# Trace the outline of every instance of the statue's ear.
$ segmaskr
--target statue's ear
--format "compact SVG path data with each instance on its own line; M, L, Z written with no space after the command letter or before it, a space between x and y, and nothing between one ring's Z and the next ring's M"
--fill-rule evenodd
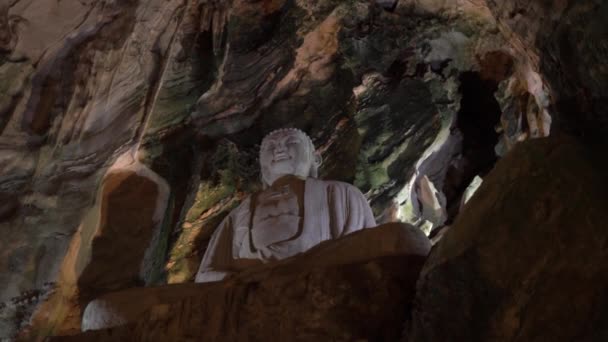
M314 161L313 161L317 169L318 168L322 165L323 159L322 161L322 157L320 153L315 151L313 154Z
M322 163L322 158L319 152L314 151L316 152L313 152L313 161L311 167L310 174L309 172L309 177L316 178L318 177L318 170Z

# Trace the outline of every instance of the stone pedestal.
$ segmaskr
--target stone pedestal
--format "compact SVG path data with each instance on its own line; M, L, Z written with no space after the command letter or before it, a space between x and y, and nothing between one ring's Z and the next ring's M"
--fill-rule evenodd
M430 243L421 231L403 224L389 224L377 228L365 229L340 239L324 243L305 253L274 264L264 265L237 275L222 282L172 285L155 288L132 289L107 295L90 304L83 320L89 329L116 326L99 330L90 330L74 336L53 337L49 341L106 341L113 340L148 341L199 340L218 341L263 340L294 341L331 340L335 341L376 340L398 340L404 323L409 313L419 272L430 249Z

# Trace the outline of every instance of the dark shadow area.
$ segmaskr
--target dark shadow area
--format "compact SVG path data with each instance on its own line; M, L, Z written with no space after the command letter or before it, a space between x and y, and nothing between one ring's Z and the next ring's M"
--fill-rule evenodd
M483 79L478 72L466 72L460 75L460 86L459 90L462 94L461 105L457 120L456 127L462 134L463 138L462 155L451 164L448 170L443 191L446 196L448 207L448 223L449 225L459 211L460 199L463 193L475 176L479 175L483 178L493 167L497 160L494 148L498 142L499 135L495 129L500 120L501 109L494 95L497 89L498 84L490 79Z
M481 80L479 74L472 72L466 72L461 75L460 80L461 82L460 91L462 95L461 106L457 121L457 126L463 134L463 155L468 160L471 165L471 170L480 175L485 175L493 166L497 159L494 148L498 141L498 135L495 130L496 125L499 123L501 111L499 105L494 96L497 89L497 84L492 81Z

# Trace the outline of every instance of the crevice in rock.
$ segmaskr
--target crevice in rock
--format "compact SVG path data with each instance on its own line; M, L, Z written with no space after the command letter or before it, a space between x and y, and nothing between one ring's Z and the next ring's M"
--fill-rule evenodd
M114 26L123 27L124 24L133 26L134 22L131 18L133 11L131 6L128 10L124 8L121 12L111 12L102 20L87 28L76 31L65 39L65 43L51 52L47 50L37 63L37 71L32 77L31 83L32 89L21 122L22 129L30 135L45 136L51 127L55 118L64 112L68 101L73 96L76 78L75 71L82 51L88 43L92 41L105 30L111 30ZM120 41L119 38L113 41Z
M495 163L497 158L494 152L494 147L498 140L498 135L495 131L495 127L499 121L501 111L499 105L494 96L497 86L495 82L481 79L478 73L466 72L461 77L461 85L460 90L462 94L461 107L457 121L457 126L463 134L463 152L466 158L472 161L478 171L482 174L487 173Z
M173 14L173 17L178 17L177 22L166 51L162 52L159 46L163 35L159 35L157 40L154 45L154 49L153 53L154 59L153 71L151 74L150 85L143 108L143 115L139 126L135 136L137 146L136 151L141 145L141 143L146 133L146 129L153 112L154 107L160 93L168 66L170 66L174 51L173 48L184 18L184 7L182 6L176 8Z
M462 134L462 153L452 160L448 169L443 189L446 198L448 217L446 224L450 224L458 213L463 193L476 176L483 177L492 169L498 158L494 149L498 141L499 135L495 129L500 120L501 110L494 94L498 88L496 81L489 79L483 79L478 72L463 72L460 77L460 92L462 96L460 110L457 117L456 127Z
M23 95L23 91L21 90L12 96L7 105L0 108L0 134L5 130L6 126L11 119L16 108Z

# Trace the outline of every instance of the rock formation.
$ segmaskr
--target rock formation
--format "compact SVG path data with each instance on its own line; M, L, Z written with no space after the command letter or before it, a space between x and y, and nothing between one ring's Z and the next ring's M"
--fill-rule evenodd
M608 253L605 247L608 237L605 229L608 185L605 179L606 163L598 163L593 155L572 139L551 138L546 140L518 144L513 151L500 161L431 254L424 267L419 281L413 317L404 340L411 341L505 341L560 340L600 341L608 337L607 320Z
M416 228L399 224L389 224L378 228L361 230L336 240L325 242L303 254L273 264L251 269L227 281L202 284L183 284L145 289L134 289L109 294L94 301L84 314L83 330L106 328L110 329L89 331L72 337L56 337L50 341L102 341L110 339L168 341L189 338L220 341L277 339L306 341L331 339L349 341L360 339L375 340L397 340L401 334L400 322L406 320L413 297L416 279L430 247L428 239Z
M444 237L458 236L462 195L476 176L485 179L479 191L499 186L500 180L488 181L498 157L516 159L521 141L565 133L573 136L581 150L602 156L607 142L608 117L606 51L608 3L592 0L534 1L456 0L343 1L275 0L152 0L146 1L0 0L0 263L0 339L78 333L84 303L107 292L133 287L191 282L216 225L249 194L258 190L257 144L268 131L287 126L307 130L325 160L322 178L353 182L368 198L378 223L400 220L430 229L432 234L451 226ZM474 195L461 215L483 209ZM130 261L118 275L101 271L126 260ZM580 174L581 187L592 190L592 177ZM429 225L426 213L436 212L446 216ZM526 197L516 203L524 209L539 205ZM564 191L564 198L575 198L577 186ZM560 211L557 203L548 201L546 212ZM565 171L575 166L550 158ZM426 336L420 326L409 332ZM466 272L477 272L474 266L465 266ZM522 329L522 338L535 331ZM491 265L473 258L470 262ZM602 207L599 200L589 206Z

